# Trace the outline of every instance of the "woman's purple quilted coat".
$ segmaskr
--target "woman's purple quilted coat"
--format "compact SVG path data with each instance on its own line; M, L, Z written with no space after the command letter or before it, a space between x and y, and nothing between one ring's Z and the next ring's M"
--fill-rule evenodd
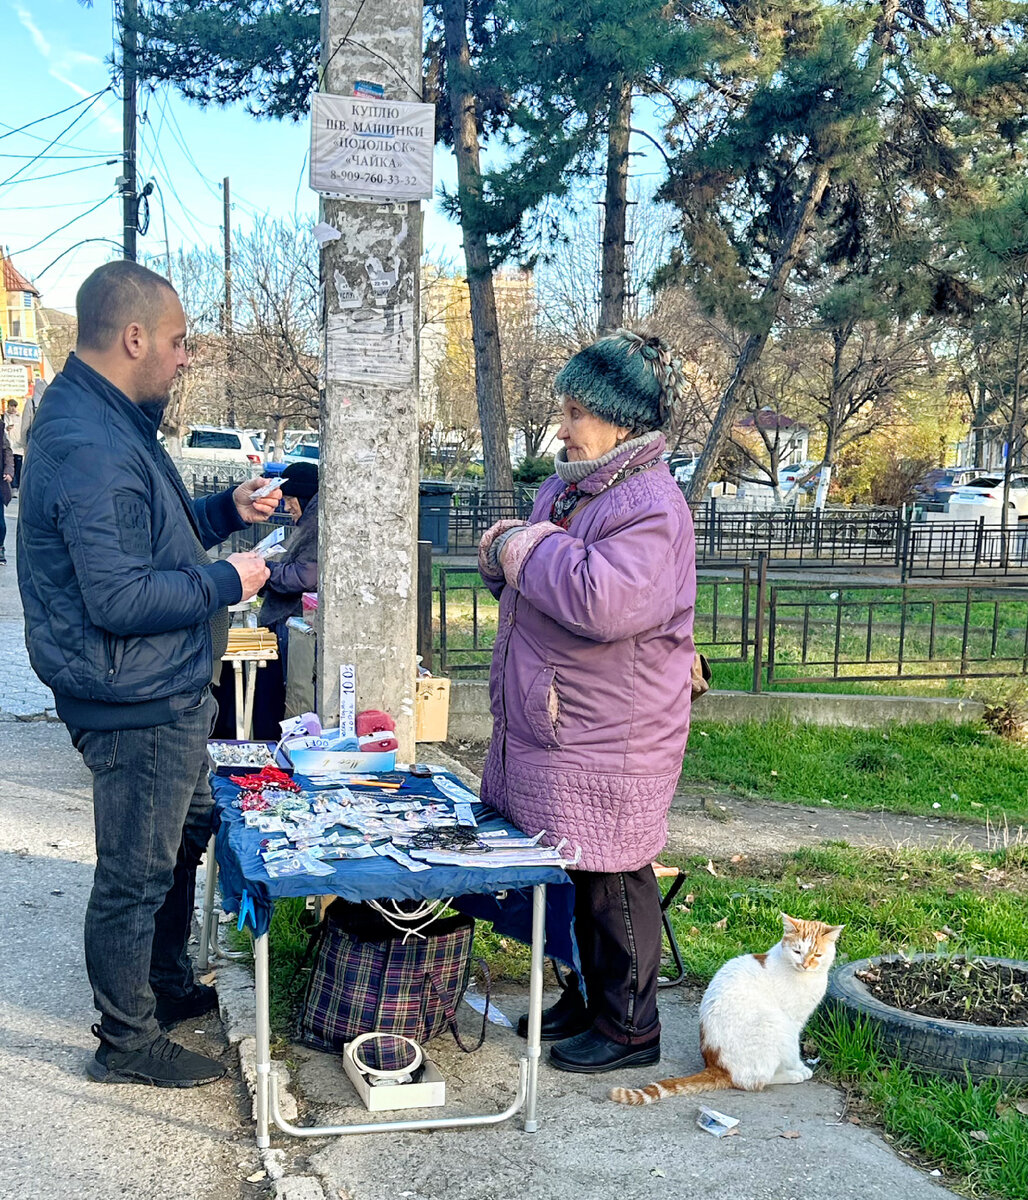
M598 493L575 514L567 531L557 530L539 540L520 567L516 587L486 580L501 602L490 684L494 734L484 770L483 797L528 834L545 829L552 840L564 837L582 848L581 869L606 872L638 870L659 854L667 838L667 815L680 771L689 729L695 593L695 547L691 516L680 490L662 462L601 491L615 464L600 469L578 486L583 493ZM540 487L531 522L546 522L562 484L555 475Z

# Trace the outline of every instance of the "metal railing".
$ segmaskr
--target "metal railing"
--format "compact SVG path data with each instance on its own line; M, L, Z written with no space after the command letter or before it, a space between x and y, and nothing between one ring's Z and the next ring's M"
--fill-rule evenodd
M1028 588L928 582L887 587L868 583L841 583L814 588L801 584L772 582L767 587L767 648L763 665L758 644L754 674L755 691L761 688L760 666L764 665L766 686L834 682L877 682L945 680L959 678L1012 677L1028 675Z
M476 554L481 535L496 522L502 519L529 519L538 487L534 485L516 485L513 491L488 491L468 485L463 485L454 492L449 518L449 553L453 555Z
M487 677L498 622L498 604L474 568L439 566L438 583L432 588L434 633L432 653L437 673L454 677ZM747 565L735 577L701 574L698 578L695 638L697 644L712 663L747 662L752 644L752 594L751 571Z
M1028 522L1013 521L1005 531L998 525L986 525L984 515L977 522L909 524L906 530L906 543L903 558L903 579L926 577L938 579L986 576L993 578L1023 578L1028 582Z

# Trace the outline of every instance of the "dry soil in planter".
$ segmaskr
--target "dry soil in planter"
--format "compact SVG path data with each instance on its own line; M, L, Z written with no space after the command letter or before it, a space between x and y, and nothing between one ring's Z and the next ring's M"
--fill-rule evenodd
M1012 1002L1016 999L1015 986L1023 993L1028 986L1028 962L983 956L973 958L965 981L951 957L919 953L910 957L886 956L841 965L831 973L827 1003L850 1018L868 1021L876 1028L883 1053L923 1072L956 1079L971 1077L974 1081L997 1077L1028 1082L1028 1019L1016 1017ZM994 986L993 998L1003 1007L1001 1012L981 1002L990 983ZM990 1024L994 1016L1005 1018L1006 1024ZM958 1006L963 1009L959 1020L951 1015ZM971 1011L965 1007L973 992ZM1004 980L1011 980L1010 988L1004 987Z
M1028 968L972 958L937 956L910 960L898 959L881 961L855 973L871 994L887 1005L923 1016L1004 1028L1028 1027Z

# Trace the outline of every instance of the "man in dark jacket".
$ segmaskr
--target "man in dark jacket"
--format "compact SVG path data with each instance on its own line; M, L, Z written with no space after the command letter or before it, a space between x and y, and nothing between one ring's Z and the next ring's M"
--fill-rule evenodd
M178 297L165 279L127 260L97 268L77 295L78 341L32 426L32 448L24 463L18 527L18 570L31 666L54 692L58 712L92 774L97 861L85 925L85 961L101 1021L93 1030L101 1043L87 1070L94 1080L185 1087L209 1082L225 1073L220 1063L170 1042L162 1030L217 1007L213 989L195 984L187 952L196 868L210 833L212 803L207 777L206 744L214 713L210 684L227 642L227 606L255 595L269 574L260 556L245 552L214 563L205 551L248 523L266 519L280 496L252 499L260 480L193 502L156 435L173 382L188 363L185 318Z

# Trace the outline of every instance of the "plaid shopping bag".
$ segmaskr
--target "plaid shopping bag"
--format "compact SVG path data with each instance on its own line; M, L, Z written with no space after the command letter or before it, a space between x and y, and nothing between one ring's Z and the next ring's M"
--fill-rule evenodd
M306 988L299 1024L299 1040L315 1049L342 1051L344 1044L364 1032L398 1033L423 1044L449 1028L463 1050L477 1050L484 1040L486 1020L475 1045L465 1046L457 1028L457 1008L469 983L474 929L473 919L458 915L436 919L417 933L402 934L375 911L337 899L329 908L317 937L315 962ZM402 1042L381 1041L366 1045L365 1062L379 1069L396 1069L410 1060L410 1049Z

